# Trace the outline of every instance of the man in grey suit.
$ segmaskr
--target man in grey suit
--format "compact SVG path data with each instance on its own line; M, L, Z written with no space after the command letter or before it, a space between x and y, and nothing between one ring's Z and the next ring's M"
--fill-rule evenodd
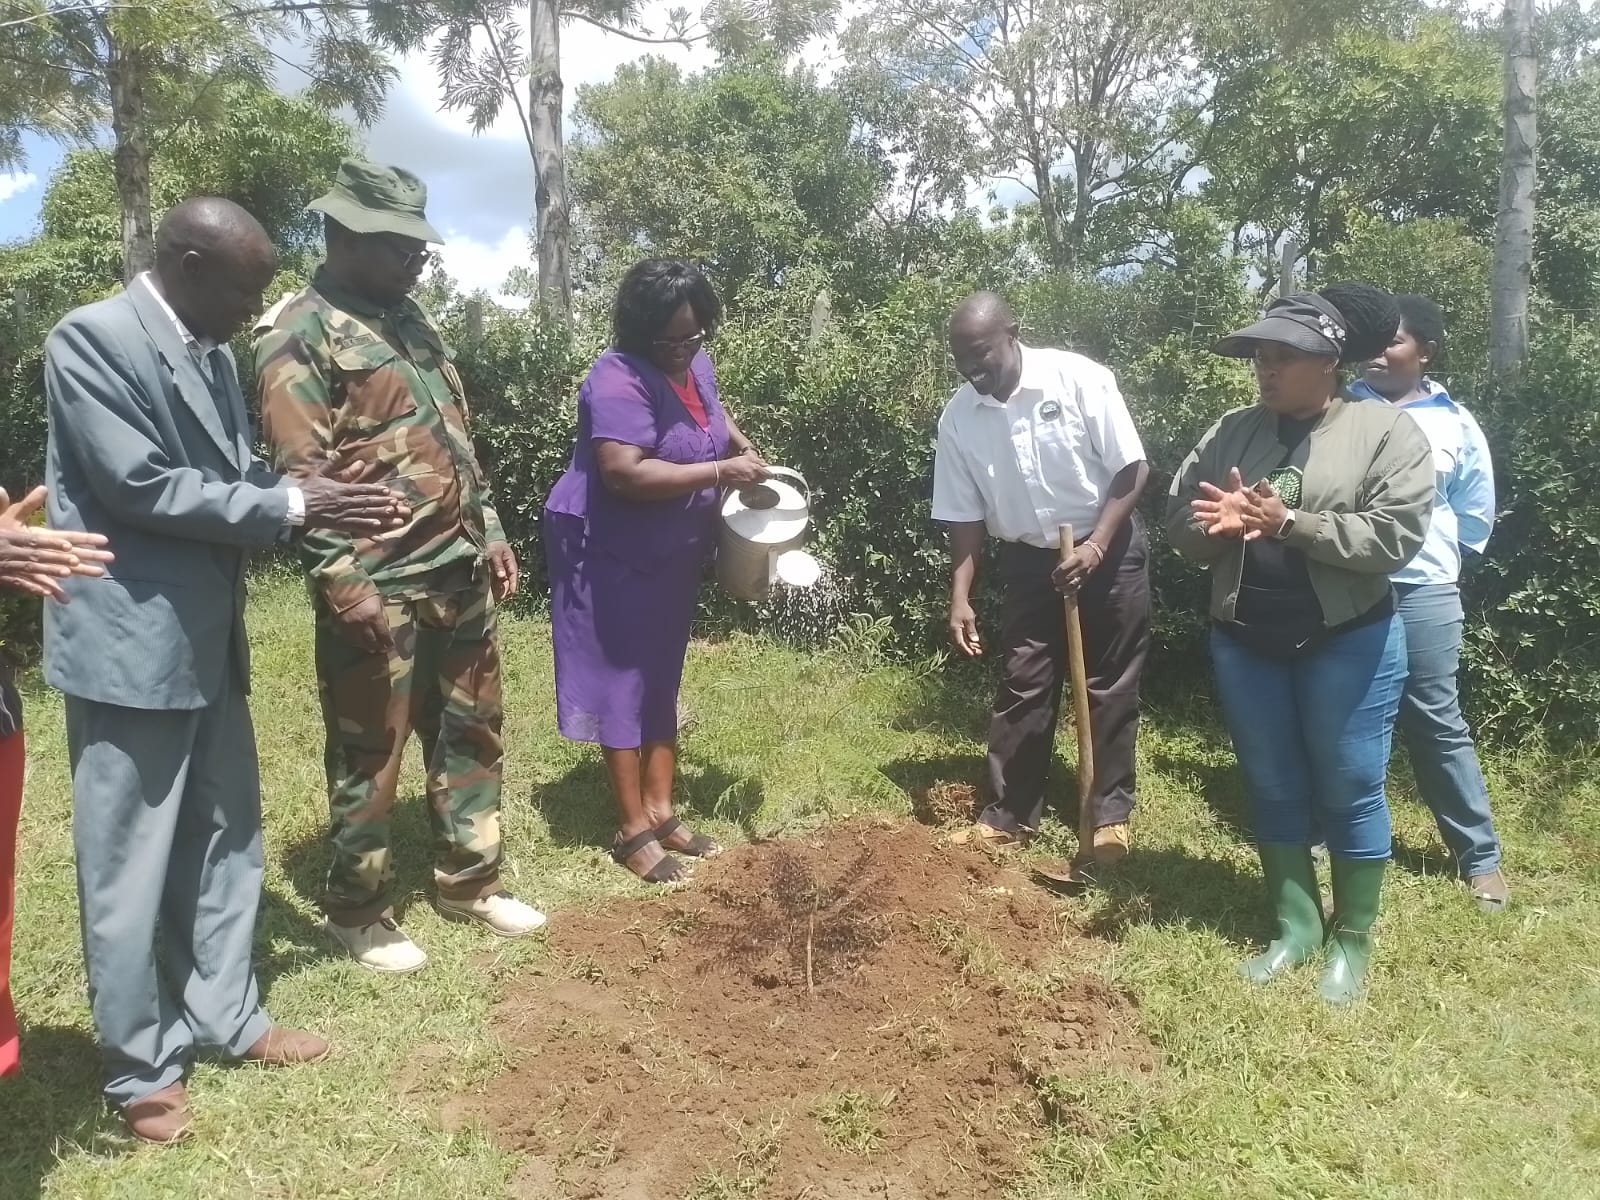
M165 1144L188 1136L189 1112L183 1077L196 1047L271 1065L316 1061L329 1052L321 1038L273 1025L262 1009L250 957L263 868L257 758L248 704L249 651L243 619L247 550L289 538L297 527L320 527L370 536L403 523L403 505L388 489L321 476L288 482L258 461L228 339L252 319L277 266L270 240L253 217L229 201L198 198L172 209L157 230L156 265L115 297L68 313L46 340L49 517L54 528L106 535L119 553L106 577L62 580L70 605L52 606L45 619L45 677L65 695L82 931L92 1012L105 1061L105 1090L137 1137Z

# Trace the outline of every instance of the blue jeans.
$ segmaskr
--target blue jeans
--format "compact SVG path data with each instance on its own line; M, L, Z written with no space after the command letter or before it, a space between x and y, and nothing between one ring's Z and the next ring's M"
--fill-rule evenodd
M1285 661L1258 655L1216 628L1211 632L1211 647L1222 713L1244 776L1258 843L1310 845L1315 825L1335 856L1357 859L1388 859L1393 837L1384 787L1393 731L1406 675L1405 629L1397 615L1339 634L1310 652Z
M1453 584L1397 586L1399 614L1405 625L1410 670L1397 721L1413 767L1419 794L1434 815L1443 841L1454 857L1463 878L1487 874L1499 868L1501 849L1491 816L1489 795L1472 738L1460 708L1457 681L1464 618L1458 586Z

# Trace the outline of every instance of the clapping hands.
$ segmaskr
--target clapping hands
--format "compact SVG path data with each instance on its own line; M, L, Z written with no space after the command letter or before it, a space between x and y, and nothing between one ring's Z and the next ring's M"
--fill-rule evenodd
M1234 468L1230 470L1227 490L1205 482L1200 484L1201 497L1191 502L1192 509L1208 536L1238 538L1248 542L1264 536L1271 537L1278 535L1290 512L1270 482L1264 479L1252 488L1246 488L1239 470Z
M4 489L0 489L0 586L65 603L68 599L60 583L61 579L74 575L92 577L104 576L106 565L113 561L113 554L105 549L107 541L103 535L51 529L28 524L44 505L47 490L42 485L13 505Z

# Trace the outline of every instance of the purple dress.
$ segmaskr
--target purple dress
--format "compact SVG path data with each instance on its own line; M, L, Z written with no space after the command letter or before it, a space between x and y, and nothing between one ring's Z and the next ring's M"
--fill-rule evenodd
M558 724L563 737L622 750L676 738L677 698L699 585L715 547L717 492L713 487L661 502L629 500L609 491L600 476L594 442L605 439L637 446L661 461L693 465L723 458L729 437L710 360L701 352L690 367L709 427L700 429L664 375L645 359L609 350L596 361L580 390L577 438L571 463L552 491L545 508L545 539L551 590Z

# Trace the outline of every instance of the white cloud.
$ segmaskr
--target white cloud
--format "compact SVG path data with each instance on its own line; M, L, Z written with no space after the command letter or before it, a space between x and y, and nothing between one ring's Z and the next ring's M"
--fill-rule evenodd
M398 60L399 76L384 117L366 136L373 157L403 164L420 173L430 186L429 216L445 236L443 268L467 290L483 289L504 303L522 307L526 302L499 292L513 267L532 267L532 248L528 232L533 206L533 176L525 140L516 110L508 104L490 129L474 136L465 112L443 111L437 76L425 52ZM716 57L706 44L647 44L613 34L578 20L563 24L561 50L565 113L569 134L572 110L580 87L612 80L620 66L654 56L692 72L712 66ZM826 82L841 63L835 35L811 41L799 55ZM661 31L682 0L653 0L641 9L641 30ZM839 27L863 6L863 0L845 0Z
M30 172L15 171L11 172L0 172L0 203L5 202L20 194L28 191L36 186L38 182L37 176Z
M521 307L527 301L500 293L509 272L517 266L533 267L529 231L534 201L531 161L516 110L507 104L493 127L474 136L465 112L443 111L437 76L426 53L407 56L398 61L399 76L383 117L365 136L371 154L380 160L403 164L421 175L429 186L428 216L447 238L442 252L445 271L466 290L483 289L503 303ZM611 80L620 66L654 55L692 71L712 65L715 56L702 42L691 46L646 44L605 32L584 22L568 22L562 29L561 55L568 126L579 86ZM674 4L657 0L643 8L643 29L664 29Z
M445 272L466 292L483 291L502 306L519 309L527 306L527 298L505 295L502 290L511 271L518 266L531 267L531 245L527 226L513 225L493 241L478 240L442 222L440 230L446 240L440 252Z
M442 250L444 270L466 290L483 290L504 304L522 308L527 301L500 292L513 267L533 267L529 228L533 206L533 172L516 110L508 104L490 129L474 136L465 112L443 111L437 76L426 53L407 56L398 61L399 78L391 93L384 118L365 134L370 154L379 160L402 164L419 173L429 185L428 216L447 238ZM620 66L654 56L692 72L713 66L716 56L705 44L647 44L613 34L581 21L563 24L561 52L565 114L569 135L572 110L580 87L612 80ZM813 39L798 55L826 83L841 65L836 35ZM669 15L683 0L653 0L642 8L641 30L666 29ZM838 29L865 6L864 0L845 0Z
M870 6L868 0L843 0L838 9L834 24L834 32L810 39L799 51L798 59L816 73L818 81L824 85L831 83L840 69L846 65L846 60L839 44L840 36L853 20L867 11Z
M610 80L620 66L649 57L658 57L693 71L713 64L714 54L702 42L686 46L679 44L648 44L607 32L585 22L569 21L561 29L561 56L565 114L569 121L579 87ZM432 113L438 126L472 139L473 135L465 111L436 111L442 102L437 77L427 53L407 55L398 62L399 73L398 90L411 93L422 108ZM487 155L514 147L526 154L525 140L515 108L506 104L492 127L476 137ZM676 4L654 0L641 10L641 32L663 31ZM526 49L526 26L522 35Z

